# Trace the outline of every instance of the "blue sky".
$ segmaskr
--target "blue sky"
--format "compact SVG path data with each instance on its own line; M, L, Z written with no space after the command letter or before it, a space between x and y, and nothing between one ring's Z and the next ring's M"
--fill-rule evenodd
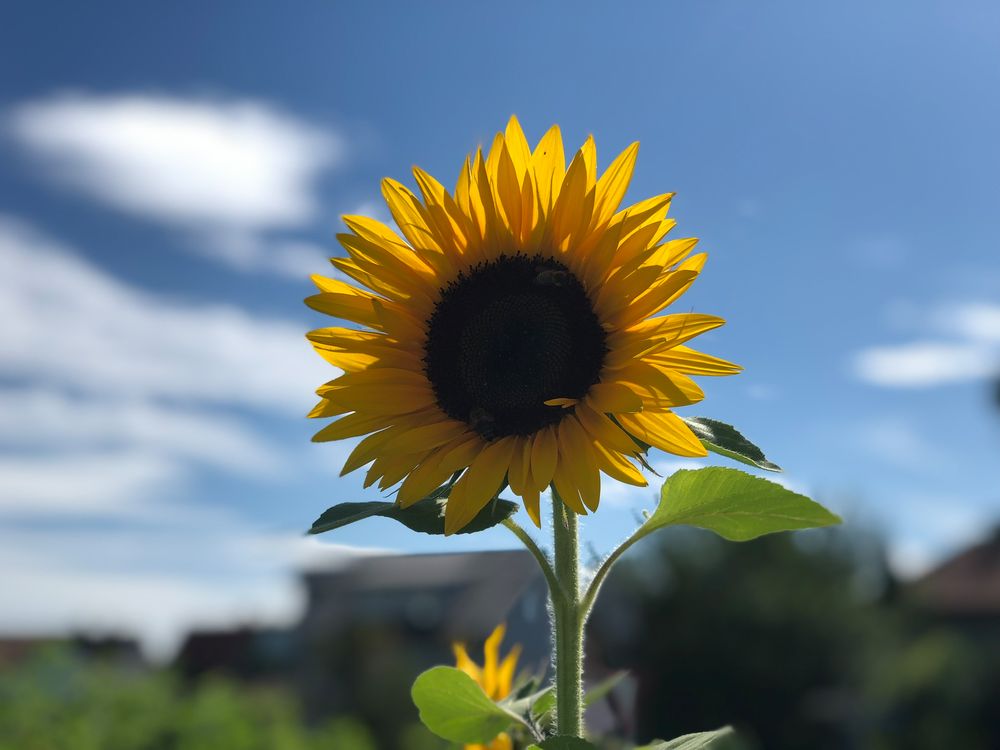
M502 531L451 539L419 537L379 519L316 542L299 534L328 504L376 497L336 473L350 446L311 445L311 389L330 376L300 335L324 322L302 305L310 273L326 271L341 213L366 212L383 218L378 182L385 175L406 180L414 163L451 183L466 152L487 140L516 112L533 140L556 121L573 148L593 132L602 166L634 139L643 143L629 198L675 190L676 235L700 237L710 263L683 305L729 318L729 325L705 337L705 349L746 365L741 377L703 382L708 398L688 412L723 418L739 426L788 470L783 482L812 493L856 523L883 531L899 570L912 573L987 532L1000 518L997 460L1000 426L986 378L1000 360L1000 217L995 176L1000 172L1000 8L991 2L749 3L721 0L709 3L356 3L171 3L7 4L0 29L0 312L0 570L0 631L58 630L76 626L138 630L156 653L165 653L187 625L289 619L300 601L291 571L371 549L426 551L513 546ZM599 517L584 530L602 551L624 535L653 494L609 487Z

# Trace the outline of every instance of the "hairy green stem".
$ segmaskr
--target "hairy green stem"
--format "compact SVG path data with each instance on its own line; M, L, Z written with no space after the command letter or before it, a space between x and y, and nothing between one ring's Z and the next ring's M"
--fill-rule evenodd
M576 514L566 506L552 486L555 572L561 591L552 595L553 604L555 640L556 706L557 733L564 736L583 737L583 626L584 622L580 587L578 522Z

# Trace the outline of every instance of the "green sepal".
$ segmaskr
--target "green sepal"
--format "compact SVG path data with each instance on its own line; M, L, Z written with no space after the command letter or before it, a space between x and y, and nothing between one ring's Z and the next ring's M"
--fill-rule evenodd
M731 541L746 541L771 533L829 526L841 523L841 519L818 503L781 485L739 470L720 467L708 467L697 470L678 470L664 482L658 507L637 532L636 539L661 528L680 525L694 526L710 530Z
M710 451L748 465L774 472L783 471L779 466L767 460L762 450L731 425L714 419L703 417L686 417L682 420L690 427L705 448Z
M727 726L714 731L684 735L669 741L655 740L650 744L635 750L721 750L735 735L731 727Z
M404 509L393 502L379 501L344 503L333 506L325 511L313 524L308 533L317 534L343 527L369 517L385 517L398 521L414 531L434 535L443 535L445 531L443 507L437 500L428 497ZM479 532L497 525L517 512L519 506L515 502L497 498L490 502L464 527L456 533L463 534Z
M421 722L434 734L450 742L484 744L489 743L499 734L517 724L526 725L523 719L504 707L492 701L474 679L464 672L453 667L439 666L426 671L417 677L411 691L413 702L418 708Z

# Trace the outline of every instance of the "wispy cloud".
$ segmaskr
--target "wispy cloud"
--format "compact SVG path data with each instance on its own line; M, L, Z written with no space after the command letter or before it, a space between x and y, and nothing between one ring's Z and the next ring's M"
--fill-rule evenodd
M132 518L148 515L163 492L183 474L182 467L165 455L133 450L71 452L49 452L39 455L9 455L0 457L0 517L18 519L58 516L65 518L85 516Z
M202 466L257 478L281 469L286 459L271 441L257 432L251 420L235 416L233 406L298 420L311 403L310 392L318 382L337 374L309 352L299 324L254 315L233 307L186 304L125 285L25 223L0 216L0 335L0 450L0 515L19 518L65 514L134 519L161 512L170 492L183 484Z
M0 336L0 375L71 388L90 394L123 397L153 397L250 406L296 415L311 405L309 394L316 384L335 375L307 349L300 324L256 316L233 306L185 304L128 286L92 265L71 250L21 222L0 216Z
M978 380L1000 372L1000 306L988 303L960 303L940 306L926 313L923 321L928 333L938 333L938 338L925 338L900 344L869 347L852 356L851 369L855 376L865 382L886 387L921 388Z
M279 460L272 447L238 420L204 410L178 406L168 407L151 401L106 397L74 397L53 388L14 387L0 390L0 448L9 447L25 450L45 449L63 451L138 448L222 469L257 474L273 471L277 467Z
M345 151L343 139L334 132L311 125L264 101L135 94L111 96L76 92L25 103L10 112L7 129L20 145L40 159L48 178L115 209L193 233L194 246L239 269L269 271L301 277L303 266L313 272L323 269L326 252L312 244L269 237L270 232L295 230L308 224L318 214L317 183L323 173L339 164Z
M343 545L320 545L314 540L288 534L261 533L228 518L224 537L194 515L182 524L165 530L156 526L134 527L121 531L98 529L39 529L0 536L0 566L5 570L4 586L0 588L0 611L5 612L0 628L4 633L39 632L65 633L76 630L121 632L138 635L153 658L169 657L186 631L198 627L232 627L235 622L290 625L302 610L302 592L293 579L292 569L318 566L328 569L370 552ZM178 539L183 539L184 566L178 566Z

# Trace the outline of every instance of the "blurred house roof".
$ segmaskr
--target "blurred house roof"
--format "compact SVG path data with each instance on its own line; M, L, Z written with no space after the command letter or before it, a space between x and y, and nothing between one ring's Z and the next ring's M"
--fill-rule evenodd
M500 622L505 620L513 606L533 584L541 583L541 574L530 553L520 550L466 553L366 556L347 567L328 572L311 572L304 575L309 600L306 619L323 620L325 627L369 621L395 621L423 630L438 630L448 640L475 640L483 638Z
M912 590L918 601L925 607L937 613L947 615L1000 615L1000 528L989 540L968 549L949 559L912 584Z

